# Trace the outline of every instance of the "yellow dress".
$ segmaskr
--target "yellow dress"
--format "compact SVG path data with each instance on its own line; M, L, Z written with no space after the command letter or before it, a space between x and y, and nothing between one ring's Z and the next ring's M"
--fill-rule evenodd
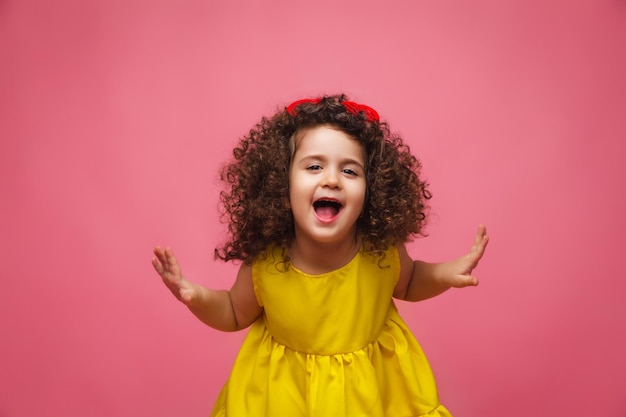
M391 248L382 260L359 252L345 267L320 275L309 275L291 266L282 269L280 250L253 265L254 291L265 312L251 327L235 362L229 379L218 397L211 417L411 417L421 416L450 417L449 412L440 404L432 372L424 353L399 314L392 300L392 294L399 275L399 259L397 249Z

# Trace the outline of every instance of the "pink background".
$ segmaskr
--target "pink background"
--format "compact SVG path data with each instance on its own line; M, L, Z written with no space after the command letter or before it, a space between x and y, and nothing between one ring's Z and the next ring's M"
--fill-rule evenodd
M1 157L0 416L207 416L246 332L226 335L203 326L175 301L150 268L152 246L173 245L188 277L216 288L229 287L235 266L213 262L212 251L225 232L217 218L218 171L235 143L261 116L304 96L343 91L377 109L406 139L422 161L434 195L429 237L410 245L413 255L433 262L465 253L478 223L487 223L492 241L477 274L482 280L479 288L453 291L421 304L401 304L401 310L429 356L439 383L442 400L456 416L626 416L625 254L626 4L622 1L325 1L220 2L214 1L63 1L0 0L0 119Z

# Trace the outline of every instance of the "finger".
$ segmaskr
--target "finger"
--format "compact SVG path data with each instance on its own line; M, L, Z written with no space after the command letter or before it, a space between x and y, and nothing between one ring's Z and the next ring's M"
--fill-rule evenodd
M478 279L475 276L471 275L458 275L456 278L455 287L460 288L471 286L477 286L479 283Z
M154 268L159 275L164 279L165 279L167 275L171 273L171 268L166 257L165 257L164 253L162 249L158 248L159 249L155 249L155 257L153 257L152 262Z
M154 268L159 275L161 275L164 273L164 269L162 265L156 257L154 257L151 261L152 264Z
M475 238L474 245L475 246L479 246L484 245L487 234L486 228L483 224L479 225Z
M192 303L194 299L194 292L192 291L186 290L182 290L178 293L180 294L180 299L184 304L188 305Z
M482 225L480 225L476 235L474 243L470 250L470 256L477 262L482 256L489 240L488 236L486 233L486 228Z
M468 282L470 287L471 286L477 286L479 285L479 281L474 275L470 276Z
M156 258L164 268L166 268L165 267L167 263L167 259L165 255L165 250L158 246L153 250L153 252Z
M487 233L486 226L485 226L481 224L479 227L478 235L479 234L481 239L480 240L479 245L481 245L484 252L484 248L488 245L489 237Z
M171 248L167 247L164 252L165 259L168 266L169 272L176 275L180 275L180 268L177 261Z
M175 261L175 257L173 251L170 247L166 247L164 251L164 255L167 260L170 261Z

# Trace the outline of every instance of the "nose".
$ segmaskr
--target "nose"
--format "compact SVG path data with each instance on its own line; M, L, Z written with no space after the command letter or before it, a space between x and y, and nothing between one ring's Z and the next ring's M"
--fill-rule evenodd
M333 169L326 169L323 174L321 180L321 184L319 184L323 187L334 188L339 188L340 183L339 180L339 176L337 172Z

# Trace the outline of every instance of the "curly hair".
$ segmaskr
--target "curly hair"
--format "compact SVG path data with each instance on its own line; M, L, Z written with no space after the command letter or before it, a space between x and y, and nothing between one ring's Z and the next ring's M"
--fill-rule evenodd
M215 257L225 261L240 260L249 265L270 247L288 248L295 236L294 219L289 204L289 172L293 150L293 136L303 130L321 125L337 128L358 141L364 149L366 165L366 195L362 214L357 221L357 232L365 243L366 252L380 253L391 246L408 241L412 236L421 235L426 221L427 200L431 198L427 183L420 178L421 164L399 135L391 133L387 122L372 121L364 112L351 112L342 104L349 100L345 94L322 97L319 101L298 104L297 112L280 111L271 118L265 117L243 137L233 151L234 159L224 166L220 177L228 187L220 193L222 221L228 224L228 235L226 241L215 249Z

